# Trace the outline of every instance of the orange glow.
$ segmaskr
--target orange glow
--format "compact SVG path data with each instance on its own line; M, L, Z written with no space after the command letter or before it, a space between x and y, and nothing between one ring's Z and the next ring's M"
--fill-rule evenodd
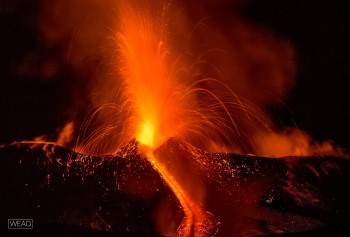
M136 136L137 140L141 143L146 145L150 147L153 147L154 145L154 129L153 124L147 121L146 122L145 121L141 127L141 129L140 134Z
M274 132L266 134L263 134L254 138L254 141L256 145L256 154L263 156L275 157L296 156L309 156L332 155L341 155L342 151L334 147L330 141L325 141L321 143L315 141L305 132L298 129L294 129L290 128L279 132Z

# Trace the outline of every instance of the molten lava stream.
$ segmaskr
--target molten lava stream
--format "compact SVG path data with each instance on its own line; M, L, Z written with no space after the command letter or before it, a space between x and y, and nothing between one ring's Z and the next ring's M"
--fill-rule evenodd
M145 153L147 158L154 168L160 175L164 181L171 189L180 203L183 209L185 217L174 235L174 236L185 237L189 236L204 237L206 232L207 232L204 226L204 222L210 222L205 215L202 209L193 201L191 197L181 185L177 181L171 173L159 161L149 148ZM209 225L208 228L209 231Z

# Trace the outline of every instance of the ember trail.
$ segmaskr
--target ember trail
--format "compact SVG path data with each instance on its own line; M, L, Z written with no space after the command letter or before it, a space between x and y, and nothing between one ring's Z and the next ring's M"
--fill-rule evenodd
M234 118L233 112L238 112L247 118L252 117L262 123L264 128L269 129L267 119L254 112L253 107L245 106L232 89L215 78L205 77L196 77L193 73L193 66L179 50L175 43L176 39L171 38L170 31L176 31L172 24L174 13L177 13L176 7L167 1L159 1L153 2L121 1L118 5L118 21L113 37L115 43L113 56L110 63L112 72L101 85L107 93L102 95L102 102L96 102L99 107L86 121L84 127L88 129L94 119L98 119L102 125L97 128L89 137L82 137L82 146L77 150L86 154L103 154L114 153L128 142L134 138L143 146L142 151L154 168L172 190L182 206L184 214L184 219L175 233L161 233L179 236L211 236L217 231L216 227L218 223L210 213L202 209L203 192L194 193L189 190L194 185L200 185L198 181L192 180L184 174L174 174L154 151L162 144L171 137L177 137L196 145L217 150L224 145L228 145L237 149L244 148L248 140L244 132ZM202 86L207 83L213 83L219 85L226 93L226 98L222 98L209 88ZM185 180L182 184L178 179Z

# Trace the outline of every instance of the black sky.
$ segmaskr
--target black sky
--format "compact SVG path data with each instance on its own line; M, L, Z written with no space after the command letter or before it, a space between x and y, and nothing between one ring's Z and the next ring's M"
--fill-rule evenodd
M245 16L253 23L270 29L280 37L290 41L296 50L298 73L296 80L296 85L285 100L286 107L273 109L272 112L280 125L291 126L295 124L318 140L331 139L340 147L350 148L349 134L350 130L350 71L349 67L350 39L350 10L345 1L287 0L250 0L248 5L241 9ZM75 89L74 80L75 74L65 60L59 56L59 44L53 47L43 46L38 36L36 23L40 7L37 1L21 0L0 0L0 110L1 114L0 131L0 143L32 138L38 135L46 134L50 137L55 132L57 127L62 126L69 118L71 111L67 111L68 105L71 99L84 91ZM47 64L47 72L42 70L42 66ZM29 57L33 60L23 60ZM51 71L55 72L51 78Z
M290 40L296 50L298 67L298 75L296 79L296 85L285 101L293 114L293 118L299 127L305 130L317 139L331 139L337 144L346 148L350 147L349 135L350 109L350 73L349 69L350 37L350 9L346 1L288 0L266 0L262 1L254 0L247 11L252 21L271 27L273 31ZM288 118L283 121L288 124Z

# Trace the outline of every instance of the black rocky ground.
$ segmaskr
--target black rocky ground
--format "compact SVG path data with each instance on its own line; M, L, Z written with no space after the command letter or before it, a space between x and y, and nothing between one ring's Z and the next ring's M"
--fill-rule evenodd
M7 218L29 218L34 220L34 229L20 232L26 236L156 236L159 231L155 220L162 209L164 222L177 227L183 218L183 212L177 199L145 157L138 152L138 143L134 141L114 156L104 156L98 157L82 155L52 144L13 144L0 148L0 188L1 196L0 207L1 226L6 235L17 235L19 230L7 230ZM196 180L192 183L206 191L201 206L213 215L220 224L217 236L255 236L259 235L306 236L342 236L341 231L346 230L346 220L350 213L350 196L346 190L350 184L350 160L337 157L287 157L279 159L225 153L213 154L203 152L177 139L170 139L154 152L168 169L173 171L175 177L184 173L183 179Z

